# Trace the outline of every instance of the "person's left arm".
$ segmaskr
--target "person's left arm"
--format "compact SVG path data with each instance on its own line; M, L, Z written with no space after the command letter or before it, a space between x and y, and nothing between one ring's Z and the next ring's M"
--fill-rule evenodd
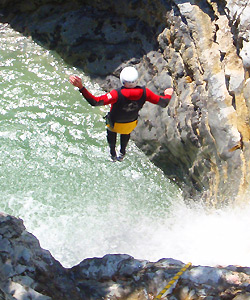
M108 93L104 94L100 96L95 96L88 91L85 87L81 87L83 88L79 89L80 92L88 102L91 106L99 106L113 104L117 101L118 97L117 91L115 90L113 90Z
M164 108L168 105L172 96L173 92L173 88L167 88L164 92L164 96L161 96L154 93L149 89L146 88L146 100L150 102L151 103L156 104Z
M81 78L77 76L72 75L71 77L70 75L70 83L75 86L78 87L80 92L88 102L91 106L99 106L112 104L116 102L118 97L117 91L115 90L110 91L112 92L99 96L95 96L91 93L83 86Z

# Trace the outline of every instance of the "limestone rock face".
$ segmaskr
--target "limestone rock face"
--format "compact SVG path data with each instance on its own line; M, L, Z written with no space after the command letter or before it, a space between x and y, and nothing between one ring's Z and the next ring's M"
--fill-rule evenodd
M86 259L76 266L69 269L63 268L61 264L53 258L49 252L41 248L37 239L25 229L22 220L0 213L0 298L8 300L61 300L65 299L78 300L119 300L123 299L144 300L154 299L159 293L168 294L169 299L192 299L196 300L207 299L221 299L246 300L250 299L250 268L237 266L219 267L195 266L170 258L164 258L155 263L144 260L138 260L126 254L109 254L101 258ZM173 281L169 288L165 288L171 280Z
M12 1L1 1L1 20L10 23L15 29L30 35L44 45L57 51L68 62L82 69L89 74L107 90L119 87L119 73L122 67L128 64L134 64L141 74L140 83L160 94L168 87L173 86L175 91L169 106L165 109L149 104L145 105L140 115L139 125L133 133L133 138L138 146L148 155L153 162L164 170L165 174L181 185L185 185L185 190L192 196L203 196L206 202L212 205L218 205L243 199L249 185L249 141L250 137L249 124L250 84L249 78L250 64L250 5L248 0L185 1L181 0L153 1L134 0L130 1L45 1Z
M239 55L242 51L240 47L239 34L247 40L247 21L241 21L242 15L238 15L238 23L243 25L237 27L234 20L230 16L235 6L231 3L226 4L218 1L212 3L201 1L197 5L195 1L174 1L175 7L166 14L167 25L163 32L158 36L159 45L163 58L167 63L167 71L171 76L176 93L167 110L159 111L159 107L151 107L141 113L142 122L135 132L135 138L139 146L149 154L154 162L162 167L169 176L173 175L202 192L205 188L208 201L216 204L219 198L220 203L230 201L237 195L241 195L248 184L249 176L247 159L246 159L249 149L249 114L247 100L247 66ZM161 131L156 126L158 120L153 117L159 114L161 121ZM157 69L157 63L153 64ZM244 6L241 2L243 11Z

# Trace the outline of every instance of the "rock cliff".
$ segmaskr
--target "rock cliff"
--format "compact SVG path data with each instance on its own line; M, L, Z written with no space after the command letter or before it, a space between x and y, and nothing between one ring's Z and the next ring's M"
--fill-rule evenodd
M169 258L165 258L155 263L143 260L139 260L125 254L107 255L102 258L85 259L78 265L69 269L63 268L61 264L53 258L49 252L41 248L37 239L25 229L22 220L0 213L0 299L11 300L68 300L89 300L119 300L148 300L153 299L161 292L168 294L168 298L173 300L188 299L198 300L202 299L213 300L219 299L232 300L250 300L250 268L235 266L222 267L190 266L180 261ZM170 281L173 281L168 290L164 289Z
M165 174L181 185L185 185L193 197L203 196L206 202L212 205L220 205L243 200L249 185L250 166L248 159L250 150L249 143L250 136L249 125L250 83L249 75L250 65L249 19L250 7L249 1L221 0L194 1L178 0L155 0L107 1L91 0L58 1L52 0L8 1L2 0L0 4L1 22L9 22L13 28L31 36L44 46L55 50L69 63L81 68L107 90L119 86L119 73L122 67L128 64L135 65L141 74L140 84L145 84L155 92L162 93L166 87L173 86L176 91L168 108L164 109L148 104L142 110L139 124L132 136L137 144L150 158L153 162L164 170Z

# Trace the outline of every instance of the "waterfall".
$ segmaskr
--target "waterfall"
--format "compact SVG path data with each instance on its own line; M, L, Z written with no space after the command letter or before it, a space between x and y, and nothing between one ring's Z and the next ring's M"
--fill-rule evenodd
M97 95L104 92L78 69L68 65L55 53L41 47L30 39L14 31L7 24L0 27L0 73L1 77L0 88L1 99L0 104L0 178L1 198L0 210L23 219L26 228L38 238L43 248L47 249L66 267L73 266L88 257L102 256L108 253L127 253L139 259L157 260L164 257L169 257L202 265L230 264L249 265L250 235L248 229L250 224L249 217L250 207L219 210L208 210L202 203L192 203L186 204L183 200L181 190L158 169L149 160L131 141L128 148L128 155L123 162L112 163L109 159L103 116L107 113L108 107L93 108L84 100L78 91L69 84L68 79L69 75L76 74L81 77L87 88Z

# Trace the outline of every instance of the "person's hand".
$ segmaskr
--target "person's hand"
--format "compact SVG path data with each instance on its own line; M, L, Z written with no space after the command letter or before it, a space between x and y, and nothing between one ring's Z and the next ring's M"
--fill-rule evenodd
M83 88L83 86L81 78L77 76L73 75L72 74L69 78L70 83L75 86L79 88L79 89Z
M164 91L164 95L167 95L172 96L174 90L172 89L174 88L168 88Z

